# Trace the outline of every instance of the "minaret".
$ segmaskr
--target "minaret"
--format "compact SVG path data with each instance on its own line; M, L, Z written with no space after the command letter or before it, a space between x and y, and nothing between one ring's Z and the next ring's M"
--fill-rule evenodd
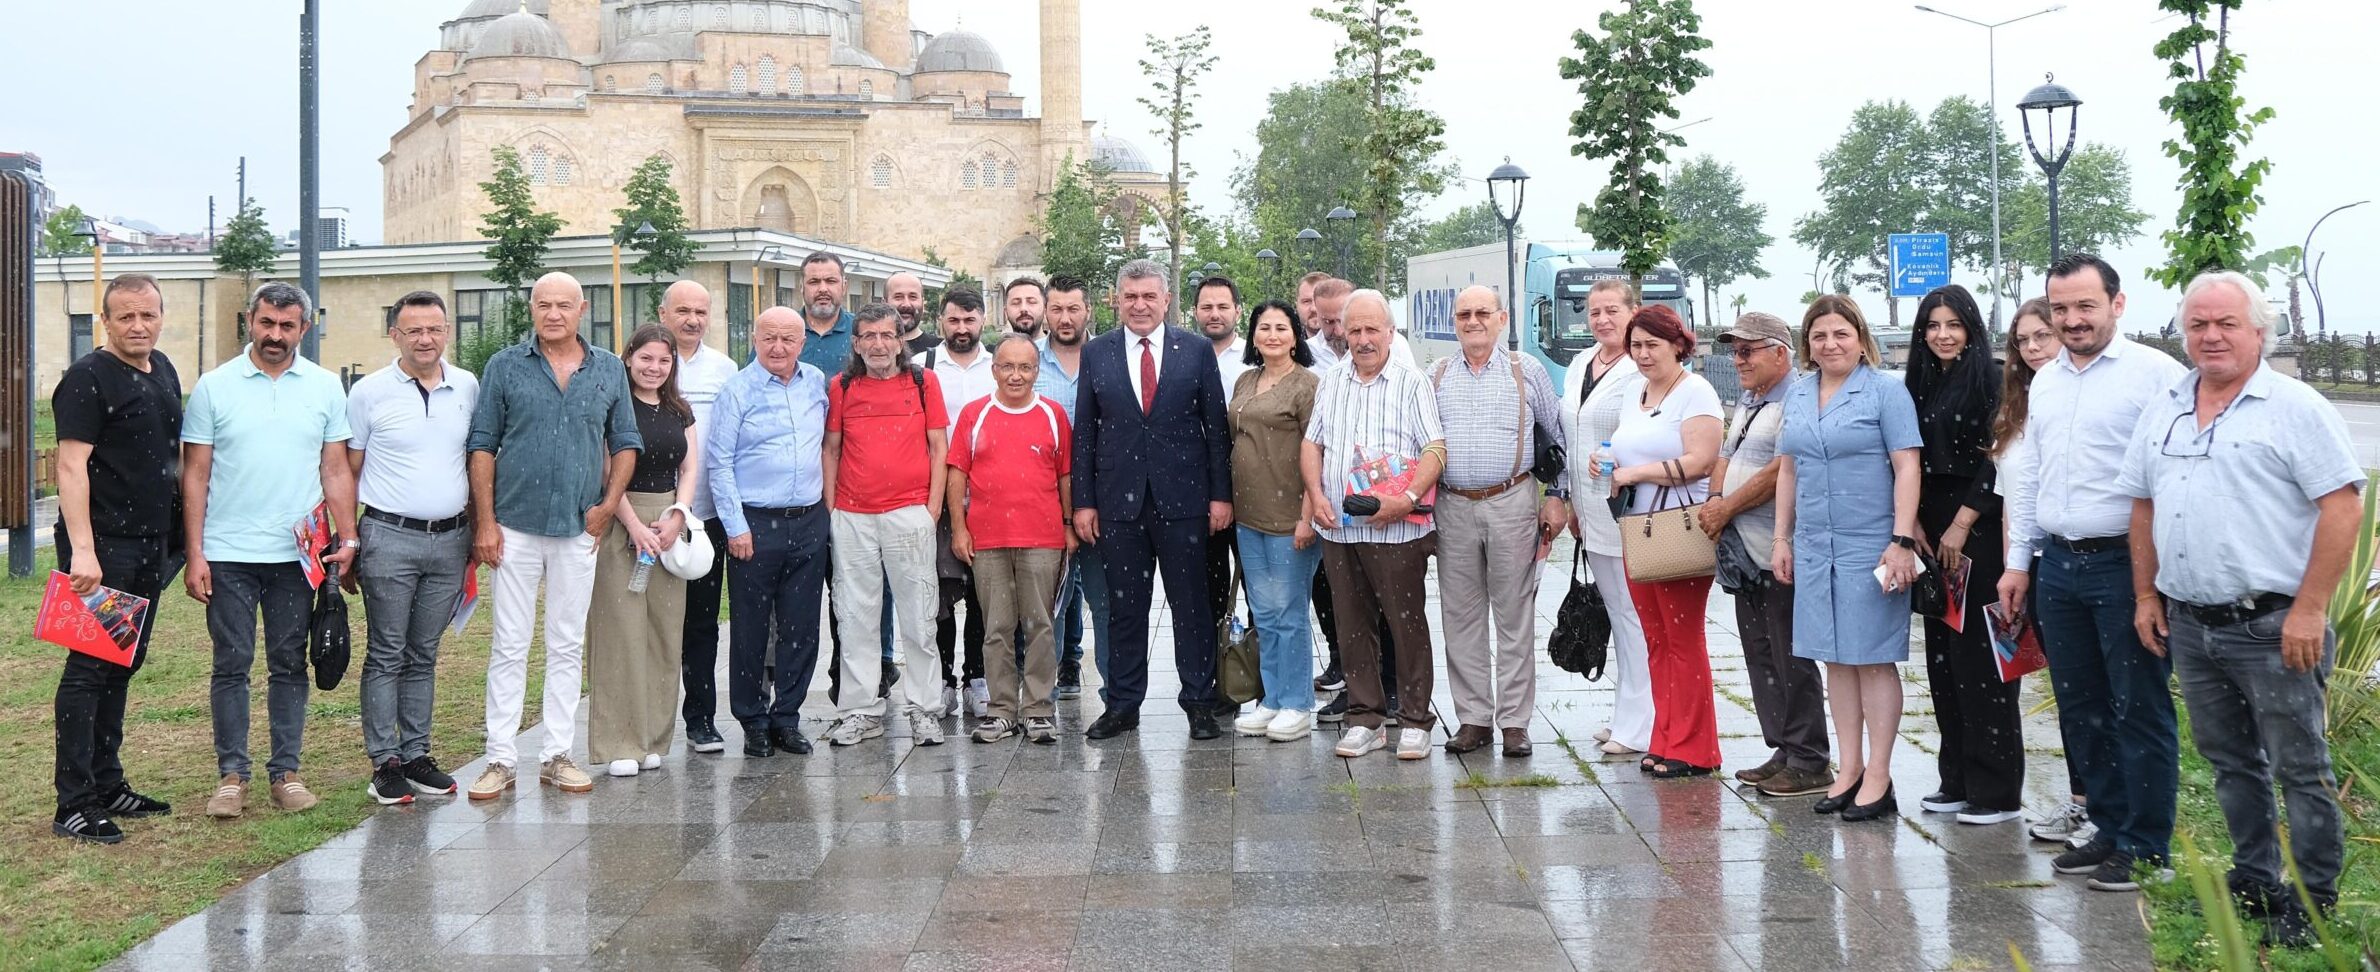
M1041 143L1045 162L1041 186L1046 191L1054 186L1058 170L1070 153L1077 162L1088 160L1089 148L1082 121L1082 72L1080 0L1040 0L1039 28Z
M912 65L914 48L911 32L908 0L865 0L861 17L860 48L893 70L907 72Z

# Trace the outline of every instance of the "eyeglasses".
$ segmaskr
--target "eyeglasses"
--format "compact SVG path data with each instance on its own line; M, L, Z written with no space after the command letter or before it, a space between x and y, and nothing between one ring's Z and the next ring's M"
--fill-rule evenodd
M2216 434L2232 406L2228 404L2203 431L2193 430L2189 437L2179 447L2180 451L2176 451L2175 436L2181 429L2183 421L2195 418L2195 410L2185 411L2177 415L2169 427L2160 448L2160 455L2172 458L2197 459L2210 458Z
M1731 348L1732 357L1738 360L1747 360L1759 352L1770 348L1783 346L1767 339L1755 342L1733 342Z

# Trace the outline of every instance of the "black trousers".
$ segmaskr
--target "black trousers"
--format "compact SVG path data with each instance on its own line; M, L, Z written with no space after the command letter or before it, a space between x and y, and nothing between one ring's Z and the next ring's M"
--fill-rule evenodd
M1237 556L1237 527L1231 526L1222 531L1209 534L1206 555L1206 576L1211 617L1219 620L1233 613L1234 592L1232 582L1232 562Z
M1828 718L1818 663L1792 655L1794 593L1792 585L1779 583L1773 574L1762 570L1759 581L1735 595L1735 607L1755 711L1766 745L1791 769L1823 773L1829 766Z
M1927 674L1941 737L1938 760L1942 791L1980 810L2019 810L2024 767L2017 683L2000 680L1982 609L1991 598L1988 587L2002 574L2005 557L2000 514L1996 511L1977 520L1964 549L1972 564L1963 631L1956 631L1936 616L1924 619ZM1919 524L1930 543L1937 543L1957 513L1960 490L1929 476L1920 501Z
M102 573L102 584L152 601L130 668L69 651L54 699L55 747L55 784L59 809L69 811L104 801L126 787L119 756L129 682L142 665L156 624L157 601L163 589L180 567L179 558L169 554L166 537L130 538L94 536L94 548ZM70 573L74 550L64 528L54 530L58 570Z
M726 534L722 521L714 517L703 522L703 528L715 553L711 571L703 577L687 583L682 641L681 672L685 695L681 714L689 725L712 719L715 715L716 699L715 672L719 642L719 610L728 559Z
M793 516L746 506L745 511L755 549L751 559L735 561L728 572L731 601L730 707L748 735L773 729L799 730L800 709L814 674L818 654L821 604L827 574L828 514L824 505L815 505ZM777 651L773 671L765 664L773 635Z
M967 680L984 677L983 643L985 635L982 609L977 599L971 578L941 578L937 589L939 600L936 622L936 642L945 667L945 686L956 686ZM963 623L964 647L959 645L962 628L955 611L963 606L966 616Z

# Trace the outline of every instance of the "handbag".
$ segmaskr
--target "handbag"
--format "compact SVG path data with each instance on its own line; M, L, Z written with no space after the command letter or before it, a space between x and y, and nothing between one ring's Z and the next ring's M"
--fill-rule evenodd
M328 691L337 687L351 661L351 639L346 601L340 591L338 564L331 564L324 582L317 589L309 623L309 661L315 670L315 682L318 689Z
M1240 624L1236 610L1240 576L1235 563L1231 583L1230 606L1217 623L1217 692L1223 698L1237 706L1262 698L1264 691L1258 634L1255 628Z
M705 531L685 504L675 504L668 509L681 511L684 515L685 524L677 541L660 553L659 562L668 572L684 580L692 581L699 580L708 575L715 560L716 554Z
M1612 630L1608 609L1598 587L1590 580L1582 579L1579 568L1583 557L1575 550L1570 584L1558 611L1554 628L1548 640L1549 661L1562 670L1584 675L1589 681L1599 680L1606 667Z
M1937 559L1928 554L1919 551L1917 557L1923 569L1910 586L1910 603L1912 612L1923 617L1938 618L1948 613L1949 597L1943 571Z
M1620 526L1624 560L1630 580L1647 583L1713 575L1716 570L1715 542L1699 527L1699 503L1664 509L1671 488L1664 486L1657 492L1652 511L1621 517ZM1673 478L1683 480L1682 468ZM1664 460L1665 466L1676 461Z
M1753 560L1741 533L1732 527L1722 530L1714 549L1716 581L1721 588L1731 594L1738 594L1758 586L1765 568Z

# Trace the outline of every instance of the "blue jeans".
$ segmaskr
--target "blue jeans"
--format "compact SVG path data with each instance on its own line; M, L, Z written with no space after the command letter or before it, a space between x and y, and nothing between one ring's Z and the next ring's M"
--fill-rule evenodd
M1088 607L1090 619L1089 631L1093 641L1093 661L1101 683L1098 694L1103 705L1110 703L1109 687L1110 641L1108 636L1111 608L1104 559L1092 545L1081 545L1076 551L1074 563L1079 583L1079 594Z
M2311 896L2325 907L2335 903L2344 850L2344 825L2325 735L2328 679L2335 649L2335 635L2327 637L2322 662L2306 673L2290 670L2281 661L2280 631L2288 609L2226 627L2208 628L2179 606L2169 610L2169 654L2193 723L2194 743L2213 769L2215 793L2235 846L2233 883L2246 877L2275 892L2285 889L2274 784L2286 795L2291 851L2299 875ZM2294 902L2294 890L2279 895Z
M2135 632L2130 554L2122 548L2085 554L2073 552L2052 541L2037 564L2035 604L2068 754L2081 773L2092 820L2114 847L2146 862L2163 861L2168 851L2174 822L2178 782L2178 732L2170 686L2170 662L2144 649Z
M1266 709L1310 711L1316 706L1312 678L1312 629L1309 614L1312 580L1321 560L1322 546L1318 538L1302 550L1296 549L1292 536L1278 536L1238 525L1238 550L1251 612L1257 630L1264 692L1259 704Z
M1083 554L1078 552L1074 560L1069 561L1067 573L1059 580L1062 598L1055 624L1060 653L1061 673L1065 665L1078 665L1083 655L1082 642L1085 628L1082 617L1082 607L1085 600L1080 560Z
M314 594L296 561L271 563L211 562L213 592L205 610L213 651L210 702L218 774L250 780L251 671L255 662L258 620L261 613L266 666L269 738L268 781L299 769L311 682L308 677L308 632Z

